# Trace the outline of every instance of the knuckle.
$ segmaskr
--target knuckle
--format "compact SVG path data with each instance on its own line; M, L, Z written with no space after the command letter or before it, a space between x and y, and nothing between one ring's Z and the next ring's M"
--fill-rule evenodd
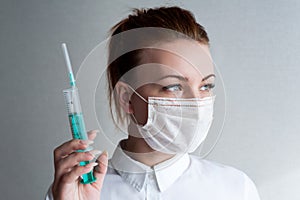
M86 161L84 160L89 160L90 158L89 154L86 152L81 152L76 154L78 155L76 156L77 158L77 162Z
M77 145L80 144L80 140L78 139L73 139L72 142L73 145Z
M61 181L64 185L65 184L68 183L69 175L70 174L66 174L62 176Z
M70 144L71 148L74 150L75 150L79 147L80 143L80 140L78 139L73 139Z

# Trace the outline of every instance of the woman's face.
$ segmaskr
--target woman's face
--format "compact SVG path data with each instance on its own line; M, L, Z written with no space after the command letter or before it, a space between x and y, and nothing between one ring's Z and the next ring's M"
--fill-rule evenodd
M160 50L146 50L142 55L142 61L144 64L137 67L132 71L134 80L131 79L130 84L135 90L139 94L146 100L150 97L166 97L189 98L202 98L212 95L212 89L214 86L214 81L215 77L213 69L213 62L207 45L201 44L195 41L181 39L171 42L158 45L154 47ZM129 104L134 115L139 124L144 125L147 121L148 111L148 104L135 93L132 93Z

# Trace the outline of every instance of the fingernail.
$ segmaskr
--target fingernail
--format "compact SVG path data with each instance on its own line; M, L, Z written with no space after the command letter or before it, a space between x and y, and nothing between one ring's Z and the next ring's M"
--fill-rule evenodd
M89 134L99 133L100 131L97 129L93 130L88 131Z
M107 157L108 157L108 153L105 149L102 154L106 156Z
M93 149L95 150L92 150L89 152L95 156L102 153L102 151L101 150Z
M94 162L90 165L92 165L94 167L98 165L100 163Z
M94 167L98 165L98 163L94 162L92 163L88 163L90 164L85 165L85 169L86 168Z
M89 145L94 143L94 141L90 140L81 140L80 143L84 145Z

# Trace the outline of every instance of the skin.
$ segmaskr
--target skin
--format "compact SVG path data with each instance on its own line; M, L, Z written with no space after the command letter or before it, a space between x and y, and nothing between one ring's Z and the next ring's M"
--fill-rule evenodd
M194 41L182 40L177 40L172 42L158 44L154 47L164 50L149 50L142 55L144 63L151 63L152 67L148 65L143 65L134 69L131 77L137 77L132 79L130 84L136 91L135 94L126 82L119 81L116 86L116 91L118 95L121 109L130 116L134 116L138 124L143 125L147 122L147 103L141 98L136 93L140 94L146 101L150 97L176 97L185 98L204 97L212 95L211 90L207 86L214 83L213 70L213 65L208 46ZM82 161L92 160L94 156L92 151L83 153L75 152L78 150L86 149L96 136L96 130L88 132L89 142L85 142L78 140L70 140L61 145L54 150L55 177L52 186L52 193L55 199L68 199L72 200L95 199L99 199L104 178L107 171L108 155L104 152L98 157L96 164L90 163L86 167L77 165ZM135 123L132 117L128 129L129 136L127 140L122 140L120 144L125 153L134 159L149 166L153 166L174 156L153 150L138 133ZM85 185L80 183L80 176L92 170L94 166L94 174L97 179L94 183Z
M183 39L161 44L155 47L163 50L149 50L144 53L142 62L148 64L144 64L132 71L130 77L135 77L134 81L131 79L129 84L119 81L116 86L117 93L119 97L119 103L125 113L132 117L128 128L129 137L125 140L121 141L121 147L132 158L149 166L153 166L174 156L171 154L167 154L153 150L139 134L135 124L136 120L139 125L146 125L148 112L147 113L148 105L145 101L150 97L169 97L192 98L202 98L212 95L212 90L207 86L214 84L214 77L213 64L208 46L194 41ZM132 91L135 89L136 93ZM130 83L131 87L128 86ZM139 95L143 97L142 99Z
M91 163L85 166L78 166L79 162L84 161L91 160L94 158L93 151L82 153L75 152L78 150L86 149L92 142L95 138L98 130L93 130L88 132L89 141L76 140L72 139L57 147L54 151L55 177L52 186L52 193L55 200L62 200L60 199L69 200L78 200L99 199L103 182L107 169L107 165L108 161L106 152L103 152L97 159L97 163ZM80 177L81 175L91 171L94 166L94 175L97 179L95 183L89 184L80 184Z

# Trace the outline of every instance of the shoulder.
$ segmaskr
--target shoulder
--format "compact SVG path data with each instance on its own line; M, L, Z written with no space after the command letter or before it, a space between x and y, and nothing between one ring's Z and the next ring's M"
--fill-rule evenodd
M242 171L236 168L213 161L208 160L200 158L200 157L192 155L190 155L190 165L189 169L191 173L195 173L201 176L202 177L209 178L210 180L214 180L219 183L223 182L227 184L229 183L241 185L244 185L246 180L247 181L251 179Z
M203 172L223 173L227 173L239 175L244 177L245 173L238 169L224 164L219 163L215 161L204 159L200 157L194 155L190 155L190 167L193 168L200 168L204 171Z
M210 191L211 188L218 188L218 195L225 196L229 199L237 199L258 200L260 199L255 185L251 179L242 171L236 168L213 161L207 160L190 154L190 164L186 172L186 177L193 180L198 183L202 183L203 187L207 188L207 191ZM222 199L227 199L226 197Z

